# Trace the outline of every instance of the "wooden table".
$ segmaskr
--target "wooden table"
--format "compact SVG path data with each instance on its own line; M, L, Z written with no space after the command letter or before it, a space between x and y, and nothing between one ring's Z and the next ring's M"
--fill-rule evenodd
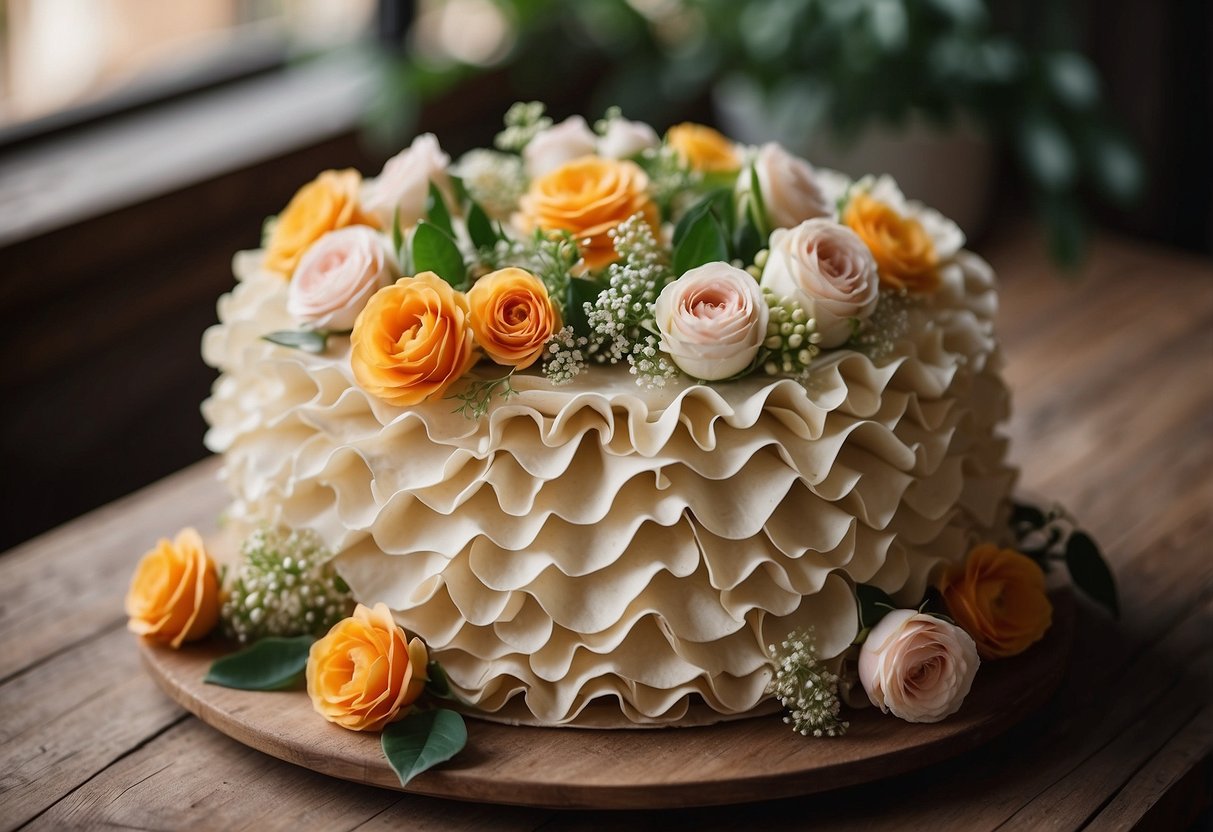
M248 749L189 716L160 692L139 665L134 637L125 631L121 600L136 560L154 541L188 523L211 528L226 499L207 460L0 556L0 828L115 827L149 829L629 828L688 824L703 828L802 828L811 825L869 830L1186 828L1213 799L1213 343L1213 265L1192 258L1115 239L1101 239L1081 280L1058 280L1028 232L1014 231L984 248L1004 280L1002 327L1015 399L1012 453L1023 469L1022 487L1065 503L1100 540L1119 577L1124 613L1118 626L1091 608L1081 610L1072 667L1051 708L978 752L895 780L818 796L732 808L655 814L585 814L455 803L397 793L326 778Z

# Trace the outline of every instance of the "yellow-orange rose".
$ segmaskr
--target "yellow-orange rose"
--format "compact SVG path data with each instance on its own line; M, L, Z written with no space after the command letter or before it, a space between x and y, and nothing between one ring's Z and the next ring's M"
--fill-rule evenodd
M674 149L680 160L692 169L708 173L725 173L734 172L740 169L741 162L733 142L717 131L707 126L691 123L683 123L669 128L666 137L666 144Z
M972 636L982 657L993 659L1017 655L1042 638L1052 622L1052 605L1046 592L1044 574L1039 565L1023 554L991 544L984 544L972 549L962 567L952 567L944 572L938 583L950 614L962 628Z
M655 230L659 225L658 211L647 192L649 181L643 170L633 162L588 156L565 164L533 180L528 192L520 200L520 223L525 231L540 229L569 231L575 236L582 256L590 269L601 268L616 260L617 256L609 232L634 214L641 213Z
M472 329L479 345L494 362L521 370L531 365L541 357L546 342L562 325L559 313L553 305L543 281L521 268L509 267L491 273L479 279L468 293Z
M939 286L938 259L932 239L918 220L903 216L887 204L864 194L857 194L848 201L842 217L843 223L856 232L872 253L876 261L881 282L894 289L903 289L913 292L927 292L935 290Z
M378 222L360 209L358 198L361 178L357 170L327 170L298 191L273 224L266 246L265 267L290 278L303 255L312 244L327 232L352 225L378 226Z
M129 617L128 628L132 631L177 649L185 641L197 640L207 635L217 624L220 612L219 583L215 564L206 552L200 535L193 528L186 528L172 541L161 539L154 548L143 556L133 577L125 602L125 609Z
M378 603L372 609L359 604L351 617L341 620L310 648L306 670L307 689L315 710L327 720L348 729L359 731L375 731L407 714L409 706L420 696L427 680L428 651L419 638L408 639L407 635L395 622L386 604Z
M432 272L423 272L413 277L405 277L375 293L356 319L351 336L351 365L356 380L365 391L392 405L409 406L441 394L475 363L478 357L470 324L467 298Z

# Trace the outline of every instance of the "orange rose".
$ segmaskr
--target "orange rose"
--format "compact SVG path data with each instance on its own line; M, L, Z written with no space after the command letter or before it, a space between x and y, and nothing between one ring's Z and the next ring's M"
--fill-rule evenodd
M871 251L877 264L881 282L890 287L915 292L931 292L939 286L937 267L938 259L932 239L917 219L902 216L888 205L865 194L857 194L848 201L842 217L843 223L855 231Z
M375 731L407 714L409 706L420 696L427 680L428 653L424 643L418 638L407 639L407 635L395 622L386 604L378 603L371 609L358 603L352 616L340 621L310 648L306 670L307 689L315 710L328 721L354 731Z
M588 156L565 164L533 180L528 193L520 200L520 223L526 232L535 228L568 231L575 235L582 257L591 269L603 268L618 257L608 233L625 220L637 213L642 213L649 224L657 230L659 219L657 209L647 193L648 177L634 162Z
M266 245L265 266L289 279L306 250L318 239L327 232L352 225L378 226L378 222L360 209L358 200L361 178L357 170L347 169L341 171L331 170L325 171L298 191L274 223Z
M351 363L355 379L365 391L394 406L410 406L442 393L474 364L478 358L469 321L469 309L466 297L432 272L424 272L412 277L405 277L375 293L356 319L351 336Z
M710 127L691 123L683 123L670 128L666 135L666 144L674 149L680 160L691 169L709 173L728 173L738 171L742 165L734 144L726 137Z
M1052 606L1045 589L1044 573L1038 564L1023 554L991 544L984 544L972 549L962 567L953 567L945 571L938 584L951 616L976 642L980 657L994 659L1017 655L1042 638L1052 622Z
M471 324L476 340L494 362L521 370L529 366L539 359L548 340L562 325L559 313L553 305L544 282L521 268L510 267L485 275L473 285L467 296L471 314Z
M217 624L220 612L219 581L215 565L206 552L200 535L191 527L180 531L174 541L160 539L155 548L143 556L133 577L125 602L125 608L129 618L128 627L131 631L176 648L186 641L197 640L207 635Z

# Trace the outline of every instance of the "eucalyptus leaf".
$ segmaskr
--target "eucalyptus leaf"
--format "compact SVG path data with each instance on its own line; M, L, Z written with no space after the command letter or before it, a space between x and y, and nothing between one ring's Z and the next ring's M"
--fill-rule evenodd
M1117 619L1120 615L1118 595L1114 577L1095 542L1083 531L1073 531L1066 544L1065 558L1073 583L1096 602L1103 606Z
M493 248L499 239L499 236L488 217L481 206L473 200L470 204L467 217L467 226L468 232L474 246L478 249Z
M414 275L428 270L436 274L448 283L457 288L463 285L466 279L466 269L461 252L453 239L438 227L426 221L420 221L417 226L412 239L412 270Z
M691 269L712 262L729 260L728 243L725 232L716 216L710 211L706 211L688 228L683 238L674 248L672 265L674 273L680 276Z
M857 584L855 588L859 610L861 630L873 628L886 615L897 607L889 595L875 586L864 584Z
M426 216L427 220L450 237L454 238L454 232L449 212L441 192L432 180L429 184L426 206Z
M314 354L320 354L324 352L327 346L328 332L317 330L280 330L262 336L262 340Z
M390 724L382 731L381 746L389 763L399 778L402 785L407 785L415 776L453 757L466 745L467 733L463 719L457 712L446 709L414 711L401 720Z
M565 323L573 328L574 332L578 335L589 335L588 321L584 308L585 303L594 303L603 288L596 282L582 278L569 277L564 313Z
M309 651L315 640L314 636L306 635L289 638L277 637L263 638L243 650L220 658L213 662L204 680L207 683L244 690L279 690L294 687L301 681L306 667Z

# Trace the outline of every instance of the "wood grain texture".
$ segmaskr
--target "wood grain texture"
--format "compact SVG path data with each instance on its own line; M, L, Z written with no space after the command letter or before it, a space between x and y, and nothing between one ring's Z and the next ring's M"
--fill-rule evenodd
M876 784L732 808L586 813L467 804L353 784L315 774L249 749L181 712L136 668L137 646L121 629L121 597L136 559L154 540L188 522L207 528L224 501L213 463L203 464L0 557L0 826L51 829L91 827L175 829L445 828L569 829L735 828L800 829L810 826L862 830L980 830L1004 827L1181 829L1210 802L1210 612L1213 589L1213 274L1210 263L1118 239L1102 238L1084 275L1059 280L1030 233L1013 228L984 251L1003 279L1001 326L1015 408L1009 431L1025 489L1065 503L1103 546L1121 585L1123 616L1118 624L1080 602L1075 628L1077 645L1061 687L1047 709L976 751ZM122 704L92 698L120 678Z
M1073 597L1065 590L1055 596L1054 624L1045 640L1017 658L984 666L961 712L938 724L909 724L871 708L848 714L852 726L844 737L813 741L795 735L777 714L704 726L635 731L508 726L468 717L469 745L456 760L418 776L406 789L411 792L468 801L564 808L669 808L749 802L765 798L794 796L879 780L966 752L996 736L1048 701L1063 674L1073 632ZM297 765L348 780L388 788L401 786L383 756L378 735L347 731L320 720L303 690L268 693L233 690L202 682L212 661L228 647L209 643L173 652L145 641L140 644L145 665L169 696L207 723L243 743Z

